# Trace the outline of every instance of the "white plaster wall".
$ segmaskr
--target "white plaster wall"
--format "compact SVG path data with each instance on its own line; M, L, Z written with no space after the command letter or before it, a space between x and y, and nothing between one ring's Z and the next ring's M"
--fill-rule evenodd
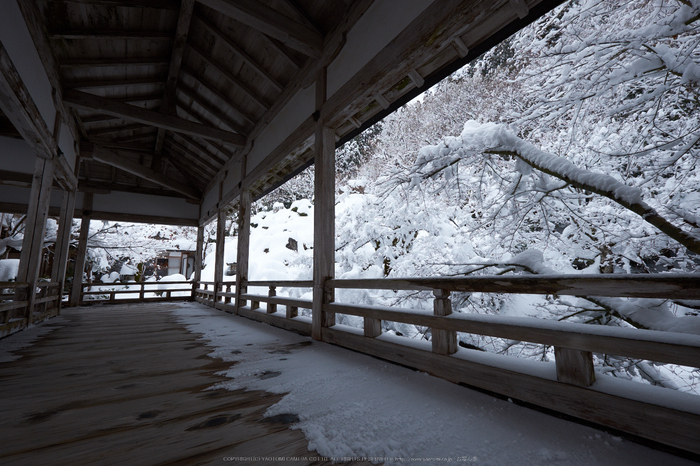
M0 40L7 51L15 67L31 95L50 131L52 132L56 113L51 93L52 88L44 69L16 0L0 0Z
M255 145L248 156L247 169L247 175L259 164L280 144L290 135L308 118L313 114L315 106L315 84L313 84L305 89L301 89L283 108L276 117L261 133L255 140Z
M0 201L4 202L20 204L27 206L30 202L31 190L30 188L21 187L6 185L0 185ZM60 208L62 204L63 191L55 189L51 191L49 206ZM21 213L26 213L26 208L25 210Z
M348 34L346 44L327 70L327 95L329 99L344 84L410 24L421 13L431 4L434 0L381 0L373 3Z
M31 191L29 188L18 187L14 186L4 185L0 185L0 201L10 203L15 203L28 205L30 197Z
M63 155L68 163L68 165L73 171L76 163L77 156L75 150L75 146L73 138L67 125L63 124L62 126L58 143L59 147L63 153Z
M22 173L33 174L36 158L34 153L24 140L4 137L0 137L0 170Z
M226 195L232 190L236 188L241 180L240 171L240 164L236 164L236 165L230 168L226 177L223 183L223 194Z
M194 204L187 203L184 199L171 197L149 195L120 192L113 192L109 194L95 194L93 198L93 209L94 211L144 215L174 217L195 220L199 218L199 206ZM82 199L80 204L76 204L77 207L82 208Z
M203 217L210 211L214 212L218 201L219 190L218 186L214 186L210 191L206 193L202 201L202 206L201 210Z

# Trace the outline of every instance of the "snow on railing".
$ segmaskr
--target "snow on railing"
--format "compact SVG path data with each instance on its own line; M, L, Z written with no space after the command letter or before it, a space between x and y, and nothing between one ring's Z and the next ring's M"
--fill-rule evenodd
M588 275L488 276L456 278L334 279L326 281L326 295L332 298L336 288L433 291L433 314L424 310L327 302L323 303L321 340L402 364L451 380L600 424L698 454L700 447L694 433L700 422L700 397L657 386L641 384L595 373L592 353L620 356L700 368L700 334L590 325L532 318L462 313L452 314L451 292L469 292L613 297L656 298L682 300L700 300L700 275L649 274L645 275ZM236 296L229 283L201 282L195 291L198 301L219 309L308 335L312 335L312 318L298 315L298 308L312 309L312 301L276 296L279 288L313 288L312 281L248 281L242 286L238 304L229 302ZM457 337L458 332L543 344L554 347L555 362L541 362L459 347ZM422 341L382 332L382 320L430 328L432 341ZM362 329L334 323L336 314L359 316L365 322ZM248 292L248 287L268 287L267 296Z
M121 303L151 301L188 300L192 299L196 283L188 281L170 281L168 282L134 282L113 284L93 283L84 284L81 296L81 305L89 304L97 302L117 302Z

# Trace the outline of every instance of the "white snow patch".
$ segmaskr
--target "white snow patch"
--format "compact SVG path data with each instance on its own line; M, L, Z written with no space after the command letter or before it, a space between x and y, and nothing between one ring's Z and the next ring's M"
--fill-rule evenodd
M267 416L290 413L298 414L300 421L292 427L303 431L309 441L309 448L331 458L368 457L376 463L403 464L408 461L419 461L423 464L436 464L603 465L638 464L691 465L689 461L625 441L593 429L542 414L427 375L262 324L226 314L196 304L186 303L174 312L191 331L203 334L213 348L211 356L239 362L225 373L233 380L219 385L229 389L263 390L286 395L266 412Z

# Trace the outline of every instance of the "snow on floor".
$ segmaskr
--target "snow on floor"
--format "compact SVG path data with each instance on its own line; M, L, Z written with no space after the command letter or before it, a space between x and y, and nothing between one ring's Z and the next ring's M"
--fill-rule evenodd
M238 363L225 373L232 380L216 386L231 389L263 390L288 394L266 412L268 416L290 413L297 414L300 420L293 428L302 429L311 446L322 455L342 461L352 457L363 457L390 465L417 461L422 464L535 465L689 465L695 463L630 442L594 429L559 419L411 370L260 323L227 314L193 303L183 303L175 314L191 331L202 333L213 348L211 356Z
M46 321L41 324L35 325L16 333L7 336L7 337L0 339L0 363L16 360L22 357L15 352L30 346L36 341L45 335L60 327L60 324L66 321L59 316Z

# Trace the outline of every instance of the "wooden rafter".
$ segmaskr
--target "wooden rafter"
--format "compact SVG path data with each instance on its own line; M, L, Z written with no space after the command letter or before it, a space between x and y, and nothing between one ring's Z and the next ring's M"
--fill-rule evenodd
M92 155L93 159L125 171L143 179L167 188L181 193L192 199L201 199L201 192L187 184L181 183L166 177L136 162L130 161L130 157L143 155L142 153L122 150L123 149L111 149L97 145L92 147Z
M163 85L163 76L143 76L145 77L122 79L95 79L67 82L64 83L64 89L79 89L102 88L121 87L143 85Z
M176 143L170 138L166 138L165 149L172 156L176 156L182 159L191 165L193 170L198 170L207 181L219 170L214 168L197 154L183 145Z
M183 158L192 164L192 168L204 174L209 178L217 173L219 167L215 167L211 164L206 162L200 155L192 151L185 146L181 144L174 143L170 138L166 138L165 146L172 155L176 153L179 157Z
M88 130L88 136L99 136L107 134L116 133L127 131L130 131L142 129L147 129L150 127L141 123L137 123L121 126L113 126L91 130Z
M160 110L162 114L173 114L173 108L176 97L176 89L181 65L186 45L192 17L195 0L182 0L176 29L168 74L166 80L165 91ZM155 153L158 154L161 152L165 133L165 128L159 128L156 140Z
M247 0L198 0L202 3L217 11L282 42L289 47L303 53L308 56L318 58L321 54L323 43L323 37L315 30L307 26L294 21L273 9L261 3Z
M214 85L209 83L194 70L183 64L182 71L188 75L202 87L208 91L235 112L245 120L247 124L251 125L251 126L255 124L255 117L248 114L242 109L231 102L231 97L222 92Z
M178 9L180 4L179 0L67 0L73 3L92 5L98 5L122 7L145 8L168 9L173 10Z
M150 40L172 40L172 34L167 31L137 30L138 31L118 30L98 30L78 29L80 30L60 31L50 32L51 39L78 40L137 40L141 41Z
M245 93L248 97L265 111L269 109L270 105L261 98L256 91L255 91L215 60L209 54L196 44L190 43L190 49L197 53L208 65L215 69L235 87Z
M284 87L276 78L232 40L228 37L214 25L203 17L195 16L195 19L207 28L214 37L239 57L249 66L272 86L279 91L283 91Z
M181 84L178 88L178 93L182 94L201 107L207 112L221 121L234 131L244 136L248 135L244 127L235 121L221 110L204 99L203 97L187 86Z
M162 127L169 130L197 136L207 139L212 139L236 146L244 146L245 138L237 134L209 127L182 119L175 116L167 115L126 104L101 97L74 90L65 90L63 96L65 103L71 107L98 111L156 127Z
M103 68L126 67L149 66L161 66L169 64L168 60L160 57L151 57L133 58L127 57L125 58L113 58L109 59L97 58L65 58L60 60L59 66L63 68Z

